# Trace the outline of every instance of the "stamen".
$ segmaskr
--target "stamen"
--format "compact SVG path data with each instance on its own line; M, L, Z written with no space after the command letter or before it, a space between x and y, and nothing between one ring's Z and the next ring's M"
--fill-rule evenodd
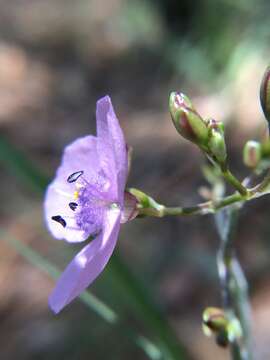
M66 229L78 231L82 231L79 227L71 226L67 226Z
M76 202L70 202L69 205L70 209L74 211L75 211L78 205Z
M56 192L61 195L72 199L73 198L72 194L66 192L59 189L55 189Z
M57 216L52 216L51 219L59 223L65 228L67 224L66 225L66 221L59 215L55 215Z
M84 171L80 170L82 171L79 171L75 172L68 176L67 181L69 183L71 183L77 181L78 178L82 175L83 175Z

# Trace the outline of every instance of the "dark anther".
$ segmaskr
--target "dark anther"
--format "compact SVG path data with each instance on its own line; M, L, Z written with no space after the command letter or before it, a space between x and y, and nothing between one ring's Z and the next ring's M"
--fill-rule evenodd
M76 171L78 172L75 172L68 176L67 181L67 182L71 183L77 181L77 179L85 172L81 171Z
M55 215L57 216L52 216L51 219L59 223L64 227L66 227L66 221L59 215Z
M75 211L78 205L78 204L74 202L70 202L69 205L70 209L74 211Z

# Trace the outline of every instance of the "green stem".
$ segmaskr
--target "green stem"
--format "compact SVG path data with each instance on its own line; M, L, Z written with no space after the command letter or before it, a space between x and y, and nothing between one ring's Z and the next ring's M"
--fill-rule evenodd
M149 196L141 192L147 201L145 201L145 204L139 202L138 209L140 215L153 216L153 217L176 216L201 215L213 214L222 209L230 205L238 203L240 204L243 202L251 200L266 193L267 193L267 189L270 185L270 169L268 172L262 181L262 182L252 188L246 188L233 176L229 170L226 170L224 173L227 180L236 187L238 191L231 195L224 197L220 199L211 200L189 207L183 207L179 206L173 207L168 207L164 205L159 204L153 199ZM131 189L132 193L139 190L135 189Z
M264 192L270 184L270 170L268 170L268 171L261 183L260 183L250 190L251 194L255 194L258 193L260 194Z
M139 208L140 215L144 215L158 217L170 216L171 215L178 216L199 215L212 214L221 209L229 205L252 199L237 193L233 194L216 201L212 200L198 204L194 206L190 207L168 207L161 205L155 208Z
M229 168L227 160L224 161L226 162L221 163L219 162L210 155L212 154L207 154L207 157L210 162L216 167L220 170L225 180L231 185L242 195L246 195L248 194L248 190L232 173Z
M235 318L239 320L242 332L241 336L231 343L231 355L234 360L252 360L252 344L250 330L250 323L251 313L248 294L247 282L236 256L233 239L234 232L238 218L238 209L234 208L230 208L221 215L225 215L225 219L219 223L217 222L218 231L221 239L220 246L217 257L218 268L222 291L223 305L229 321L233 321Z
M251 309L249 301L248 288L248 284L242 269L236 257L233 257L231 263L231 267L232 277L234 282L235 294L234 293L235 307L238 318L239 318L243 333L242 338L243 346L242 344L243 359L248 360L252 360L253 356L252 355L252 348L251 325Z
M223 175L225 179L229 183L242 195L246 195L248 192L248 191L245 186L243 186L241 182L234 176L228 168L225 168L222 172Z

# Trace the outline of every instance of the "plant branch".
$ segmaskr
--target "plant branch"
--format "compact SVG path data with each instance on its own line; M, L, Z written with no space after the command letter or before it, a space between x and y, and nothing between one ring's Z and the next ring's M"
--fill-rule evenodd
M270 168L267 173L261 183L260 183L250 190L251 194L260 194L264 192L270 184Z
M246 200L252 199L252 197L248 198L238 193L233 193L235 194L230 195L219 200L212 200L201 203L191 207L167 207L163 205L159 205L154 208L152 207L142 208L138 208L140 215L144 215L158 217L162 217L172 215L177 216L200 215L212 214L221 209L235 203L240 203Z
M222 173L226 181L232 185L241 195L246 195L248 192L247 188L233 175L229 169L230 168L226 168L226 169L222 171Z
M217 258L218 270L221 284L223 305L229 322L232 324L239 321L241 329L241 333L236 336L231 342L231 353L234 360L252 360L252 346L250 330L250 323L251 313L248 295L248 286L243 272L236 256L233 240L234 231L238 220L238 209L234 207L231 207L224 210L215 216L218 232L221 240Z

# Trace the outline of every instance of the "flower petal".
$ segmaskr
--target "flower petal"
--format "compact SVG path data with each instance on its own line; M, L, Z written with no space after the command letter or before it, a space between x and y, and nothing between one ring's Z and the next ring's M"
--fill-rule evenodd
M103 144L105 143L107 147L107 151L104 152L104 145L101 150L103 154L107 158L105 161L108 169L113 167L113 171L116 171L117 191L117 199L123 201L123 194L127 178L128 170L127 148L123 133L116 116L109 96L105 96L97 102L96 116L97 124L97 137L101 140Z
M57 171L55 179L52 182L48 187L46 192L44 205L45 211L45 219L48 227L54 237L58 239L64 239L70 242L76 242L83 241L88 238L89 234L78 229L75 220L75 211L70 210L69 203L77 200L74 199L74 195L76 188L74 183L69 183L67 180L68 176L77 171L83 170L84 174L82 175L87 179L97 179L100 168L99 160L97 150L97 138L92 136L88 136L78 139L66 147L61 164ZM65 227L51 219L52 217L52 216L61 215L68 225Z
M49 299L49 304L52 310L56 313L60 311L90 285L102 271L110 258L116 244L120 226L120 213L119 209L108 210L105 216L104 226L103 230L91 243L86 246L79 252L68 266L59 279L54 290Z

